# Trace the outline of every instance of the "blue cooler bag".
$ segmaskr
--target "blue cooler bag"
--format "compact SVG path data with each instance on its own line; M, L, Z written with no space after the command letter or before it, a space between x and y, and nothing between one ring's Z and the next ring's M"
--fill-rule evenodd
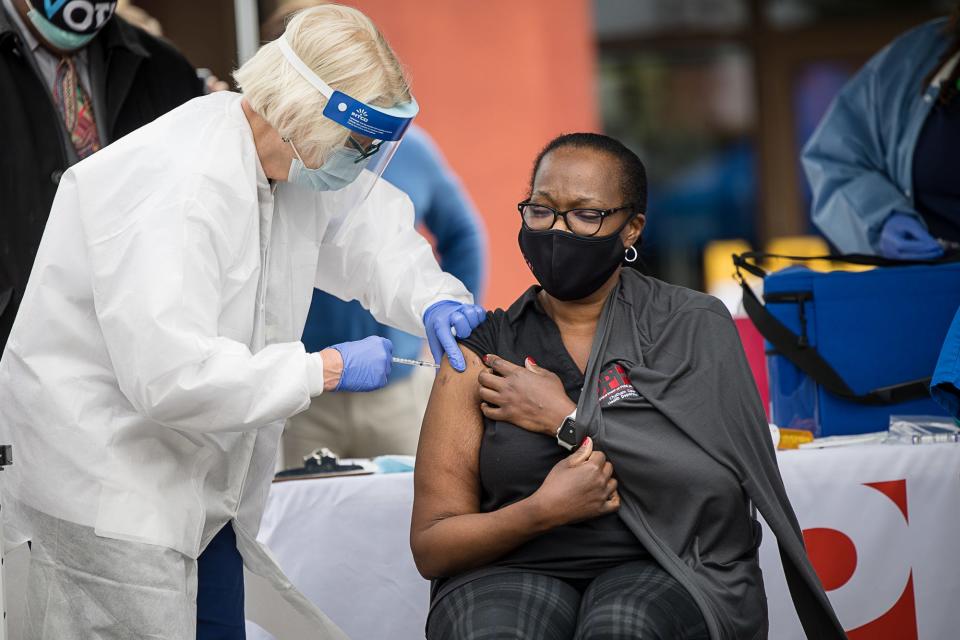
M892 261L874 256L853 255L812 258L778 256L752 252L733 257L743 291L745 310L766 340L773 422L781 427L807 429L817 437L885 431L891 415L946 415L944 409L931 399L928 387L952 319L960 306L960 263L955 259L921 263ZM783 257L793 260L825 259L879 267L870 271L822 273L797 265L768 275L753 263L768 257ZM740 274L741 268L764 279L764 305L760 302Z

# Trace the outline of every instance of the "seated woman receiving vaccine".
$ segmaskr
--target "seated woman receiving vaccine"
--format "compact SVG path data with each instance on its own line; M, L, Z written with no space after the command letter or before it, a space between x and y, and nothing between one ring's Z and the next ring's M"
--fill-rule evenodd
M553 639L622 638L750 639L767 637L767 609L757 551L760 541L759 510L778 539L786 577L808 637L846 637L805 554L800 531L780 478L762 406L734 326L724 306L714 298L647 277L621 263L635 260L646 218L646 176L641 160L617 141L597 134L570 134L551 141L535 162L528 198L520 204L519 246L539 285L529 288L508 310L497 310L463 342L468 374L458 377L444 360L424 419L417 459L411 545L420 573L433 580L427 636L430 640L496 638Z

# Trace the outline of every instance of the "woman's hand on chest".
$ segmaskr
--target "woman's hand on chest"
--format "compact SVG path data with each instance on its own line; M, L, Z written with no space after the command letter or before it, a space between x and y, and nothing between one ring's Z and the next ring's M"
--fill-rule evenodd
M482 359L488 368L479 374L480 396L482 400L481 409L485 417L497 421L510 423L529 431L554 437L566 416L573 412L577 405L568 397L559 377L554 373L540 367L528 357L523 368L495 355L487 355Z

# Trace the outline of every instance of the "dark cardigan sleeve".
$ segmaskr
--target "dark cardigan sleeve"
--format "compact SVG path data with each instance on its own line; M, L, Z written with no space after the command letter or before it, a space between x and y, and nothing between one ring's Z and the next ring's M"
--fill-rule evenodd
M782 483L763 407L735 326L727 311L719 301L703 297L673 314L665 322L645 353L646 365L636 367L630 374L635 387L714 458L733 471L777 538L788 584L801 622L809 638L846 638L845 634L806 555L800 528Z

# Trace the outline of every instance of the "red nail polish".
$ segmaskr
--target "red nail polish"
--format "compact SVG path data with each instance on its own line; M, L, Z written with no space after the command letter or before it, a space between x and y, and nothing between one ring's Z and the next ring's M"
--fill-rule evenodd
M489 355L485 355L482 357L482 361L484 365L488 365L488 361Z
M531 357L528 356L528 358L533 365L537 366L537 362Z
M587 436L581 441L580 446L584 446L585 445L589 438L589 436Z

